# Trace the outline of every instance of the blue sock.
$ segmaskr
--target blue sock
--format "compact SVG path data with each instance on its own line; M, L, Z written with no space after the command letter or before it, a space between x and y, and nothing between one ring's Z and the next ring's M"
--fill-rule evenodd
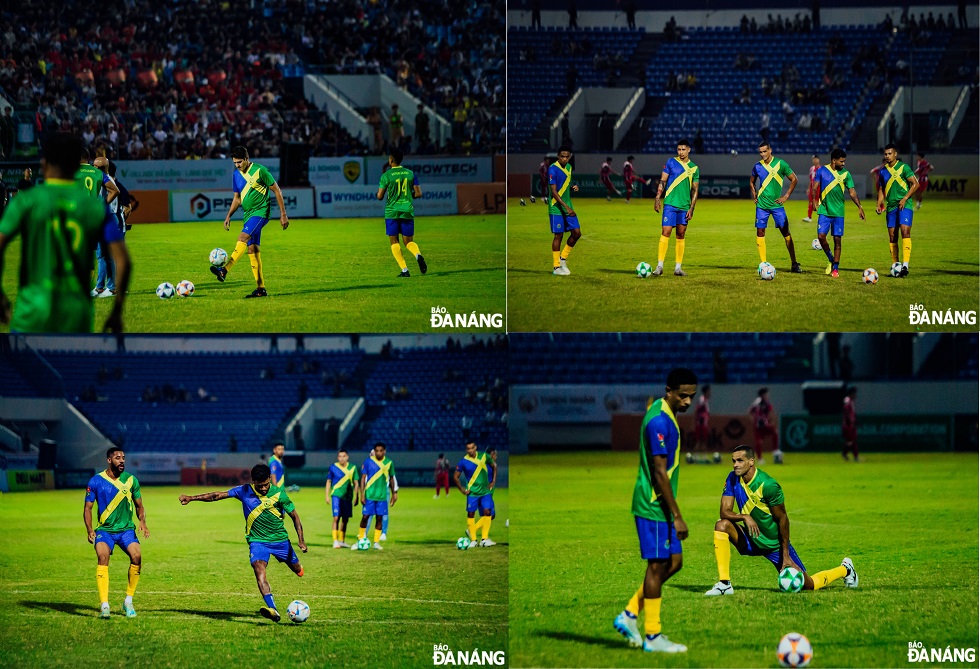
M382 532L383 534L387 534L388 522L389 516L385 514L382 518Z
M833 263L833 257L832 253L829 250L824 252L827 257L829 262Z
M267 606L273 609L277 608L276 607L274 601L273 596L271 593L267 595L263 595L263 598Z
M838 270L839 263L835 262L833 262L832 265L832 269L834 270Z
M648 635L650 634L645 635L645 638L650 641L654 640L661 635L659 633L654 635Z
M636 620L638 617L631 612L627 610L624 610L624 614L629 618Z

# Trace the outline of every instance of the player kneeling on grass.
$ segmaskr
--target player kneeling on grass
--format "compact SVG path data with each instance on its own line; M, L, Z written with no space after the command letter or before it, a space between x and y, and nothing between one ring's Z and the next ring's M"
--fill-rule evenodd
M467 518L467 532L471 540L470 547L481 546L486 548L497 544L488 538L493 514L492 491L496 481L497 467L488 451L479 456L476 443L471 442L466 445L466 456L458 463L454 476L454 484L466 498ZM460 482L461 473L467 477L467 483L465 488ZM482 528L482 539L477 545L476 532ZM479 511L481 520L475 521L475 515Z
M294 573L303 577L304 571L290 541L282 519L285 512L291 517L298 537L298 545L303 553L307 552L302 525L297 511L284 489L272 484L271 472L267 464L254 465L251 471L252 484L238 486L226 491L211 492L192 496L180 495L179 500L183 506L193 501L211 502L232 498L238 499L241 503L245 517L245 533L249 548L249 559L255 575L259 590L266 604L259 611L262 616L279 623L281 617L276 608L266 572L269 560L272 555L280 562L285 562Z
M149 537L139 484L136 478L125 471L125 453L119 447L112 447L106 452L107 468L99 474L91 478L87 486L83 514L89 542L94 545L98 560L96 581L101 604L100 618L110 618L110 606L108 601L109 579L108 564L115 545L119 545L130 557L128 583L123 608L126 617L136 617L132 601L140 577L141 565L141 547L135 532L134 518L138 518L140 530L145 539ZM98 503L99 512L97 525L93 528L92 511L94 503Z
M397 148L391 150L388 159L389 169L381 175L376 199L386 201L385 210L386 231L390 240L392 253L400 268L399 278L408 278L410 274L400 246L399 235L404 239L405 246L416 258L422 275L427 272L427 266L418 246L414 241L414 208L413 199L423 197L417 176L412 171L400 165L403 160L403 153Z
M222 283L229 271L247 250L257 288L247 297L251 298L267 296L264 280L260 250L261 233L271 214L271 203L270 192L275 194L280 211L280 222L283 230L287 229L289 224L281 189L267 168L258 164L250 162L248 152L242 145L232 148L231 154L236 170L233 176L233 186L234 196L228 213L223 223L225 230L230 230L230 218L241 205L244 211L244 224L235 248L226 264L222 267L211 266L211 270Z
M720 504L720 518L714 527L714 546L720 580L704 595L711 596L730 595L734 593L730 577L730 546L734 544L740 555L764 557L772 563L778 572L787 567L798 569L804 576L804 590L818 590L841 578L847 587L854 588L858 587L858 576L850 559L845 557L839 567L809 575L790 541L790 522L786 511L782 489L775 479L756 468L752 446L740 445L732 451L733 472L728 475Z

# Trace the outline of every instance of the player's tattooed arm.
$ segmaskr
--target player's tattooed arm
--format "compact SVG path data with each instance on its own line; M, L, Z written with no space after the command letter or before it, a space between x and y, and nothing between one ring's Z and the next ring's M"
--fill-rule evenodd
M226 499L230 497L227 491L217 491L192 496L184 495L179 495L179 500L183 506L190 502L195 501L211 502Z
M298 539L298 544L303 553L307 552L307 546L305 542L303 527L298 513L295 509L289 513L294 525Z
M790 537L790 522L784 504L773 504L770 508L771 513L777 524L780 549L781 563L780 567L795 566L789 555Z

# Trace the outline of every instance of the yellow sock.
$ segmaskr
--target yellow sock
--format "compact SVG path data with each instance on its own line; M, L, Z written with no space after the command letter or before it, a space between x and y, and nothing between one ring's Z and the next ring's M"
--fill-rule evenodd
M108 565L98 565L96 574L97 588L100 599L100 603L108 602L109 580L109 572Z
M358 540L359 540L365 537L366 535L367 530L365 528L361 528L359 531L358 536Z
M730 580L730 564L731 554L729 538L727 533L716 531L714 533L714 546L720 581L726 581Z
M333 530L332 531L332 537L333 541L339 541L339 531L335 529Z
M560 258L567 260L570 254L573 247L567 244L566 244L564 248L560 254Z
M661 627L660 612L662 598L645 598L645 605L646 614L645 623L645 635L655 635L661 633Z
M679 266L682 263L684 255L685 249L685 245L686 239L677 239L676 241L675 252L676 262Z
M477 527L475 518L467 518L467 527L471 540L477 540L477 535L476 531ZM481 520L482 523L482 517Z
M400 244L396 243L391 245L391 252L399 266L403 270L407 269L407 264L403 256Z
M255 280L258 288L264 287L264 280L262 270L262 263L260 253L255 253L253 254L249 254L249 258L252 270L253 276Z
M643 593L644 587L642 584L630 600L626 607L627 611L638 617L639 613L643 608L644 602Z
M662 264L666 256L669 241L669 237L666 237L662 235L659 241L658 252L658 263Z
M902 242L903 254L903 262L908 263L910 259L912 244L911 238L903 238Z
M483 516L482 539L488 539L488 537L492 520L491 516Z
M898 243L889 243L890 250L892 261L893 263L898 262Z
M560 252L556 251L553 251L553 267L557 268L560 264Z
M230 258L224 267L226 270L230 270L235 263L239 260L242 255L246 253L248 246L245 242L237 241L236 246L232 253Z
M375 536L374 541L379 544L382 531L381 529L380 529L376 529L375 532Z
M405 245L408 250L416 257L420 254L420 250L417 244L413 241L414 242L409 242Z
M342 530L338 530L338 534L339 540L343 543L347 542L346 541L346 532Z
M811 576L814 584L814 590L818 590L828 585L834 581L844 577L847 573L847 569L842 565L832 569L820 572Z
M126 592L127 596L132 597L135 593L139 581L140 575L141 565L131 564L129 568L128 577L128 582Z
M760 262L766 262L766 242L765 237L758 237L757 235L756 239L757 247L760 258Z

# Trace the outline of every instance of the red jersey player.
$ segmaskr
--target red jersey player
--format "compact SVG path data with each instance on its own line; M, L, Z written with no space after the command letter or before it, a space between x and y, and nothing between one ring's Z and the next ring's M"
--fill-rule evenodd
M636 173L633 164L634 156L630 155L624 163L623 168L623 173L625 196L626 203L629 203L631 198L633 181L637 179L649 186L650 180L644 180L642 176Z
M924 153L915 153L916 160L915 175L919 183L919 187L915 194L916 204L913 210L917 210L921 209L923 196L928 187L929 178L928 175L935 167L925 159Z
M812 222L812 212L819 206L818 191L815 185L815 180L816 174L821 166L820 157L816 154L812 156L812 165L809 169L808 202L808 212L807 217L801 219L805 222Z
M548 173L550 166L550 164L547 156L545 156L539 166L539 187L538 191L543 202L547 205L547 197L549 190L549 178ZM532 193L531 202L534 204L535 200Z
M749 413L753 418L755 433L754 447L757 463L764 463L762 455L763 442L766 436L771 436L773 444L773 451L779 451L778 434L772 423L773 405L769 402L768 388L761 388L758 392L758 396L749 409Z
M600 180L603 186L605 186L607 190L607 201L611 201L611 197L614 193L618 196L621 194L612 182L611 177L617 173L613 172L610 164L612 159L611 157L607 157L600 169Z
M703 386L701 395L698 400L695 412L695 429L694 450L696 451L703 445L707 448L710 431L709 430L709 422L710 414L709 403L711 387L709 383Z
M847 461L848 451L853 454L855 463L859 461L857 442L857 435L855 402L857 391L856 387L851 387L848 391L843 402L843 411L842 434L844 444L844 448L842 452L842 457Z

